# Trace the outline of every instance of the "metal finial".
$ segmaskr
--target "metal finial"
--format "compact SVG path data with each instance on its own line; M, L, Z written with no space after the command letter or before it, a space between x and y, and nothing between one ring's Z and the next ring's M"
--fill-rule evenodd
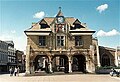
M61 10L61 7L59 7L59 10Z

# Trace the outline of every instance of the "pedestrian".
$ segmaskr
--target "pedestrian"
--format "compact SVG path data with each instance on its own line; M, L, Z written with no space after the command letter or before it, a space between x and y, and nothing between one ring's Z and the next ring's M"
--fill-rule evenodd
M18 71L16 67L15 66L14 75L15 77L17 73L17 71Z
M13 68L11 66L9 70L10 72L10 76L13 76Z
M17 76L19 76L19 70L20 70L18 66L17 71Z

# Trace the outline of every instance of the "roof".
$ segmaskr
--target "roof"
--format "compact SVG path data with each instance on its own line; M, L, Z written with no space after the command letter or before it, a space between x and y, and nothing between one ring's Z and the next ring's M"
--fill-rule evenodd
M55 17L45 17L44 19L47 23L49 25L53 22L54 18Z
M66 16L65 21L71 25L73 25L73 23L74 23L76 19L73 17L67 17Z
M80 20L73 18L75 17L64 17L62 11L61 12L61 7L59 7L59 10L56 16L56 17L45 17L41 20L35 24L32 25L31 28L30 27L27 31L26 29L25 32L29 32L32 31L30 32L37 31L35 32L39 31L43 32L41 31L49 31L49 32L53 30L51 29L55 27L53 27L54 25L52 24L56 23L56 21L57 16L63 16L65 20L65 22L64 23L69 25L74 28L75 23L76 24L80 24L82 26L80 28L76 28L69 31L74 32L75 31L79 31L83 32L83 31L87 32L91 33L89 32L94 33L95 31L88 29L86 24L84 22L84 24L79 21ZM40 27L43 26L39 24L47 24L45 28L44 29ZM82 27L84 28L81 28Z
M61 10L61 7L59 7L59 11L57 15L56 14L56 18L58 16L64 16Z
M116 49L108 47L100 46L99 47L107 50L116 51Z

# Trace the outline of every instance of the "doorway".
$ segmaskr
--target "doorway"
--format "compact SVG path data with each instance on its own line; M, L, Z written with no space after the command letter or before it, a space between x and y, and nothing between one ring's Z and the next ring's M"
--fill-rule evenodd
M72 70L74 72L85 72L86 68L85 56L83 55L74 55L73 57Z

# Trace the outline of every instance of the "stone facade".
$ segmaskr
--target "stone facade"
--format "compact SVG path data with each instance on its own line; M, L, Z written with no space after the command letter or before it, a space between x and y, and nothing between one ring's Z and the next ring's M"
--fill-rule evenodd
M41 20L38 22L33 24L29 29L24 31L27 37L26 57L26 74L37 72L41 70L43 70L47 72L52 73L57 71L61 71L66 73L75 72L87 72L94 73L95 71L95 67L97 66L101 66L101 61L100 63L101 57L99 51L98 41L97 39L92 37L92 36L95 32L94 30L90 30L87 26L86 23L82 23L77 19L73 17L65 17L60 9L57 14L56 17L46 17Z
M15 68L16 66L16 57L15 53L16 49L14 47L14 42L12 41L6 41L6 42L8 45L8 57L7 70L9 73L9 69L12 67Z
M2 72L6 72L7 70L8 56L8 44L5 42L0 40L0 74Z
M16 62L17 68L18 66L20 70L18 71L23 72L25 71L25 65L24 52L19 50L16 50L16 54L15 52L16 56Z
M1 41L0 39L0 73L5 73L9 72L9 70L12 66L13 69L18 66L20 67L20 73L22 69L23 72L25 69L25 58L21 56L25 54L21 51L15 49L14 46L14 42L12 41Z

